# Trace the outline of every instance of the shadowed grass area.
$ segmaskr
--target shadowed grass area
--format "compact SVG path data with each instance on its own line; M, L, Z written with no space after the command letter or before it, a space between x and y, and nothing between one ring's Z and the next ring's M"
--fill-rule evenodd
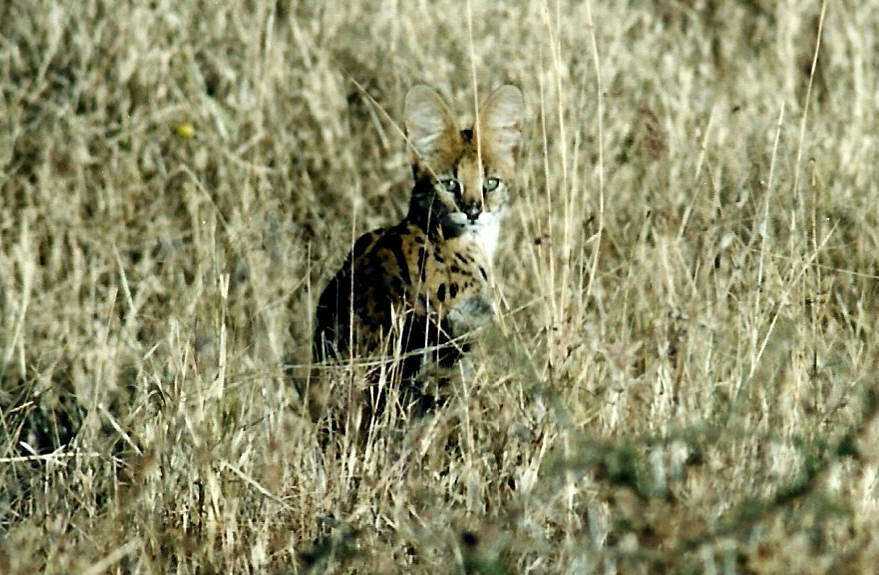
M0 3L0 573L776 573L871 572L879 562L879 420L877 415L879 199L879 15L870 2L827 3L717 2L396 2L85 2L74 4L36 1ZM359 233L401 219L411 189L408 156L399 128L405 92L422 81L440 90L463 120L494 86L509 82L522 87L528 111L515 195L496 261L498 321L478 334L471 368L445 390L450 399L428 418L389 408L370 422L364 365L311 366L314 302ZM399 388L385 373L378 387L393 406Z

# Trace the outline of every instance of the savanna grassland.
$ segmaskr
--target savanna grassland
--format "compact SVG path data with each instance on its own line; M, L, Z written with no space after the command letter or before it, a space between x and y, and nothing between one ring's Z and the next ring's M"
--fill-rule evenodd
M821 1L483 2L373 0L357 2L32 2L0 3L0 573L871 573L879 563L879 292L879 10L871 0ZM401 219L410 189L409 155L399 128L405 92L417 82L438 87L463 121L493 87L508 82L521 86L527 106L515 194L495 265L498 319L479 333L472 364L436 412L420 419L394 408L364 423L362 365L311 366L314 300L359 233Z

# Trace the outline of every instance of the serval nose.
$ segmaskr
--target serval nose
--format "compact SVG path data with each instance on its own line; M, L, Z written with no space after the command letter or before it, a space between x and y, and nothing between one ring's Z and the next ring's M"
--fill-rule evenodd
M471 222L475 222L479 217L481 213L482 209L481 204L477 202L474 202L466 205L464 211L468 218Z

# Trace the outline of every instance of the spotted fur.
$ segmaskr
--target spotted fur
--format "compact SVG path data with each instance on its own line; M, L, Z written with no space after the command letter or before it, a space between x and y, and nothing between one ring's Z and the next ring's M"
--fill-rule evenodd
M493 304L487 290L504 210L507 204L519 140L523 103L520 90L507 84L493 92L479 109L478 120L468 129L459 130L448 107L435 91L425 86L415 86L407 95L405 105L405 127L412 150L414 184L406 217L396 225L368 232L359 238L340 269L330 281L318 300L313 350L316 361L373 353L401 353L408 358L403 363L403 377L412 377L423 367L425 358L449 366L466 348L449 342L493 317Z

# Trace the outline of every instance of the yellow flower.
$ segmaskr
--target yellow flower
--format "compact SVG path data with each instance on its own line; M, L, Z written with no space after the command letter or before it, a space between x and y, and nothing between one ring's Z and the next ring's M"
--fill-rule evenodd
M178 124L175 128L175 133L180 137L186 139L193 138L195 131L195 129L192 123L188 121L185 121Z

